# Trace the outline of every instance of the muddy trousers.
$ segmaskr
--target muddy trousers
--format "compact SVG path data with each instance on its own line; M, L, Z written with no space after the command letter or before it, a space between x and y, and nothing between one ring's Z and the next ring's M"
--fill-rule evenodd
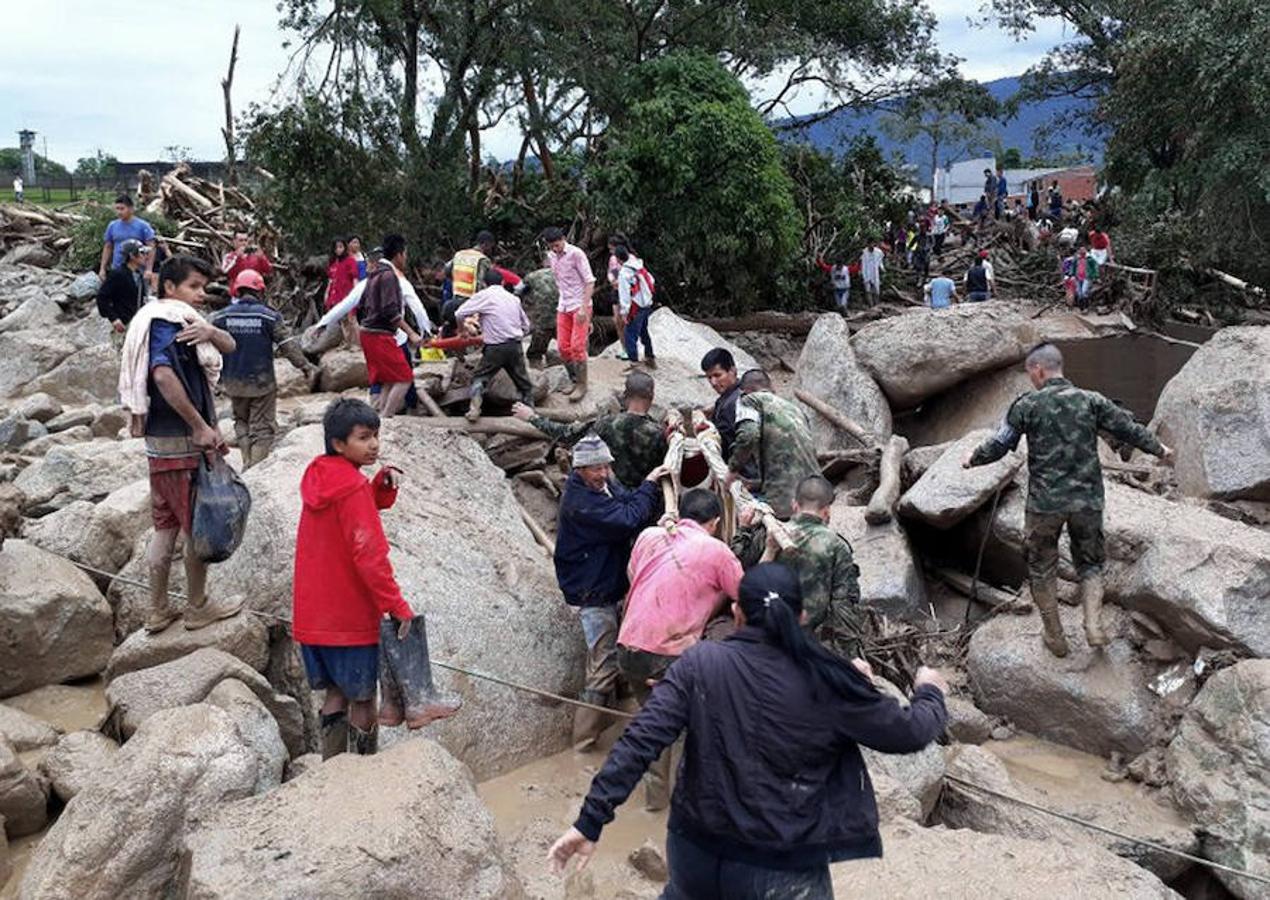
M277 429L276 390L260 396L245 397L231 396L231 405L237 442L243 457L243 468L248 468L262 461L269 453L276 438Z
M1025 552L1029 581L1034 583L1052 580L1057 577L1059 558L1059 539L1065 524L1068 530L1072 560L1078 577L1082 579L1100 574L1105 560L1105 545L1101 510L1054 513L1041 513L1028 509L1025 515Z
M618 632L619 618L617 603L579 608L579 616L587 646L586 681L579 700L599 706L607 706L615 699L619 675L616 640ZM584 750L592 747L612 717L591 709L577 708L575 713L573 741L575 750Z
M787 900L792 897L801 900L834 900L829 867L825 865L809 869L777 870L722 858L703 848L685 836L669 831L667 835L667 850L669 881L659 900Z
M641 707L646 703L654 688L647 682L660 680L677 658L625 647L619 645L617 649L618 666L622 676L630 686L636 699ZM672 750L668 747L650 766L643 779L646 794L645 807L652 812L664 809L669 805L672 776Z
M473 397L483 394L489 381L493 379L499 371L506 371L512 381L521 400L528 405L533 405L533 384L528 375L526 360L520 339L496 344L484 344L481 361L472 378L471 393Z

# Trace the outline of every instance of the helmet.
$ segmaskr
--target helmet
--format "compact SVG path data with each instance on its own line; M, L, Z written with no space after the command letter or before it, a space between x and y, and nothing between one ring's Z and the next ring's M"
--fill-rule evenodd
M983 259L987 259L989 256L989 251L985 249L979 251L979 258Z
M236 276L230 290L231 296L237 296L240 290L245 287L262 293L265 287L264 281L259 272L253 269L244 269Z

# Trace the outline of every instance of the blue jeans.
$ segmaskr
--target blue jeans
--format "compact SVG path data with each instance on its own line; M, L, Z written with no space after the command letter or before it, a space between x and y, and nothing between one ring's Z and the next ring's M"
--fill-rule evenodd
M800 900L833 900L833 891L828 865L802 870L777 870L721 858L702 848L689 839L673 832L667 832L667 849L669 882L659 900L781 900L796 897Z
M989 296L987 292L976 291L968 292L968 302L988 302Z
M638 359L638 344L642 341L646 358L655 358L648 326L648 321L652 311L652 307L644 307L632 306L632 314L624 329L623 336L623 343L626 356L632 360Z
M849 287L844 289L834 289L835 303L838 308L841 312L846 313L848 309L850 291Z

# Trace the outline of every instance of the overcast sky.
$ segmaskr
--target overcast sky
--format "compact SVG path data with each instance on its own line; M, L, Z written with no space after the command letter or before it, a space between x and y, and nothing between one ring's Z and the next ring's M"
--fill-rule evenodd
M234 23L243 26L233 93L236 111L245 110L250 102L268 102L288 56L272 0L167 0L159 6L131 6L93 0L52 0L31 8L10 31L0 61L0 146L16 146L19 128L36 130L38 151L70 167L99 147L125 161L163 158L167 145L188 146L196 158L223 158L221 78L226 68ZM968 77L986 80L1019 74L1064 37L1057 23L1042 28L1030 41L1020 43L994 29L971 28L966 19L978 14L978 2L928 0L938 17L941 48L966 60L961 69ZM486 143L486 153L514 155L520 141L509 134L493 135ZM808 96L793 106L798 113L814 107L817 98Z

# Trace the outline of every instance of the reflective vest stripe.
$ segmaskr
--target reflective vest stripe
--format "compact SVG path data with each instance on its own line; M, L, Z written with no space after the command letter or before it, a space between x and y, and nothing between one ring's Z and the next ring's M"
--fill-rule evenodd
M477 290L476 281L480 263L487 258L478 250L471 249L461 251L454 256L452 267L452 291L455 296L467 298L472 296Z

